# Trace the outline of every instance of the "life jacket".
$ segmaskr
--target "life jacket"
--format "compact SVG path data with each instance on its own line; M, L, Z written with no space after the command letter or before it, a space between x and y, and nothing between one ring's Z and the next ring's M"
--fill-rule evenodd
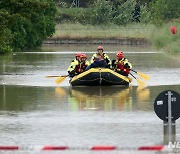
M86 61L81 63L81 69L83 73L86 69L86 68L89 64L89 63L86 59Z
M107 64L111 64L111 62L109 56L105 53L103 53L102 57L106 62ZM97 53L93 54L93 55L90 62L93 63L97 55Z
M78 74L82 72L81 67L81 63L77 64L79 65L76 65L75 69L74 69L76 74Z
M128 75L130 73L130 69L127 67L125 67L125 64L129 62L128 61L126 58L122 58L121 60L116 60L116 64L115 71L120 72L122 72L123 75Z
M78 75L79 74L85 71L86 68L89 64L89 62L87 61L83 62L80 62L77 66L76 64L75 71Z
M105 61L110 69L112 69L111 62L111 61L109 57L106 53L103 53L102 57ZM91 65L93 63L97 55L97 53L93 54L93 55L90 62L91 62Z

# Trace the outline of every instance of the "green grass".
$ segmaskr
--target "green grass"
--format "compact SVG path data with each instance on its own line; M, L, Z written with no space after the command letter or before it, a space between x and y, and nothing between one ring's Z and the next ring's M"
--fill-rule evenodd
M150 39L153 45L154 46L158 49L161 49L165 51L174 55L180 54L180 44L179 46L180 39L180 35L179 31L175 34L172 34L170 30L171 25L172 26L176 26L178 30L180 30L180 23L175 22L177 23L170 22L172 23L165 24L160 27L154 27L154 28L151 34Z
M53 37L56 38L97 38L138 38L149 38L153 27L152 25L143 25L137 24L133 25L123 26L122 27L114 25L108 26L94 26L90 25L74 24L70 23L72 24L61 24L56 26L56 32Z

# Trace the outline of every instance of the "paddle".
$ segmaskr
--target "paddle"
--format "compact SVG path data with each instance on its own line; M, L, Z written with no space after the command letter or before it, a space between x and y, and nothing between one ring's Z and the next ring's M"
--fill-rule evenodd
M70 76L68 75L64 76L61 76L59 77L55 80L56 84L59 84L63 82L66 78L66 77Z
M46 78L51 78L60 77L62 76L56 75L52 75L50 76L46 76Z
M138 74L142 79L146 80L150 80L150 77L147 75L143 73L141 73L131 69L131 71L132 71Z
M146 84L141 80L137 79L134 75L130 73L131 76L136 79L136 80L140 86L146 87Z

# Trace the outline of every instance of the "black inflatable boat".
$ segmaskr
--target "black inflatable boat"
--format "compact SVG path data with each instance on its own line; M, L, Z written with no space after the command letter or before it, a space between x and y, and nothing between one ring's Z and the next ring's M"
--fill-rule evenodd
M91 69L82 73L78 75L73 77L70 81L70 82L72 86L103 86L120 85L129 85L129 84L132 80L132 79L126 76L121 75L118 73L117 73L110 69L106 68L91 68Z

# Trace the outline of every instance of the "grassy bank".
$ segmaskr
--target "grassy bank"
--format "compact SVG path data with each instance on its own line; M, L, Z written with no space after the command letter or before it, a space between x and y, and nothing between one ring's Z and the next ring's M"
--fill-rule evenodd
M56 32L53 37L56 38L125 38L149 38L152 30L154 26L150 25L138 25L140 24L124 26L123 27L115 25L106 26L100 27L102 26L83 25L79 24L61 24L56 26Z
M67 39L90 38L94 39L101 38L144 38L151 41L154 47L160 50L162 50L170 53L174 55L180 54L180 48L179 44L180 40L180 36L179 31L176 35L171 34L170 29L171 26L173 25L177 27L177 29L180 29L180 23L168 23L170 24L165 24L161 27L157 27L153 25L147 24L149 25L137 24L125 26L120 26L114 25L106 26L100 27L102 26L83 25L79 24L64 24L56 25L56 32L53 36L53 38L65 38Z
M166 24L165 24L161 27L154 27L153 31L151 32L150 39L154 47L158 48L156 49L160 49L164 51L165 51L174 55L180 55L180 31L177 32L177 33L173 35L170 30L171 25L172 26L176 26L179 31L180 29L180 23L172 23L174 22Z

